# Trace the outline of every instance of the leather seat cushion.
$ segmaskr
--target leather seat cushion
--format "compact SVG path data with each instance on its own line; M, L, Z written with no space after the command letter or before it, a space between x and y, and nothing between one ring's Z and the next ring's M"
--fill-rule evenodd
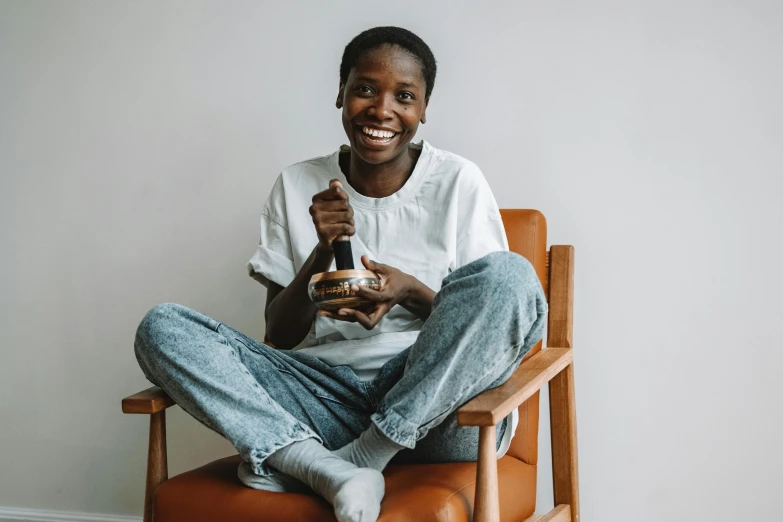
M316 496L290 493L273 493L249 489L240 483L236 472L240 461L239 455L222 459L174 477L163 483L154 494L154 522L284 522L335 521L332 510L328 503ZM386 493L379 522L402 521L433 522L437 521L466 522L471 520L474 501L476 473L476 463L439 464L391 466L383 473L386 477ZM536 467L506 455L498 461L498 469L501 521L515 522L522 521L534 512L536 493Z

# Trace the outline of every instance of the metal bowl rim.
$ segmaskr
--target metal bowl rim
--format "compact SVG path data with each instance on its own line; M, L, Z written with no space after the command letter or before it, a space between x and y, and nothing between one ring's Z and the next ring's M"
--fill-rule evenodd
M358 279L360 278L381 280L375 272L369 270L353 269L348 270L339 270L331 272L324 272L313 275L310 280L310 284L311 284L323 281L329 281L341 279Z

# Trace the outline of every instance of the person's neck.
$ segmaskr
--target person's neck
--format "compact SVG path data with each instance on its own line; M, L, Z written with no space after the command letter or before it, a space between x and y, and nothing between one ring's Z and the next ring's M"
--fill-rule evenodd
M420 151L409 147L407 151L390 162L377 165L366 163L351 150L348 162L343 162L342 169L349 183L358 193L370 198L380 198L387 197L397 192L403 187L414 170Z

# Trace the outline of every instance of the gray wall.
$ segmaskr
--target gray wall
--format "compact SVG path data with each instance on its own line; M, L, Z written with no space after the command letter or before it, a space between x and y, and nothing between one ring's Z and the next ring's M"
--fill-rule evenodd
M258 212L281 167L332 151L345 140L334 102L341 49L360 29L396 23L418 32L432 47L442 67L421 138L474 160L483 170L502 207L536 207L548 216L551 242L576 245L576 366L583 521L594 522L637 521L735 520L778 516L774 501L781 489L779 373L783 361L780 274L783 173L783 72L783 3L758 1L412 2L50 2L0 1L0 402L0 506L138 515L144 480L146 418L120 415L120 398L147 386L132 353L133 333L144 312L158 302L175 301L202 311L261 339L264 289L245 275L245 264L256 244ZM176 473L232 451L227 444L176 409L170 414L171 470ZM548 429L541 430L540 509L551 506Z

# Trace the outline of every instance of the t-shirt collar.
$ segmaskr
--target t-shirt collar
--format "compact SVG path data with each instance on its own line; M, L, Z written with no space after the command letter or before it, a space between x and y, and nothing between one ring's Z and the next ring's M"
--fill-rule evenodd
M423 149L411 175L401 189L389 196L382 198L375 198L364 196L352 188L340 168L339 161L340 152L350 151L350 145L342 145L332 156L330 162L334 178L340 180L349 197L352 206L374 210L388 209L402 204L416 193L428 170L433 154L433 149L429 143L422 139L417 145L415 142L412 146Z

